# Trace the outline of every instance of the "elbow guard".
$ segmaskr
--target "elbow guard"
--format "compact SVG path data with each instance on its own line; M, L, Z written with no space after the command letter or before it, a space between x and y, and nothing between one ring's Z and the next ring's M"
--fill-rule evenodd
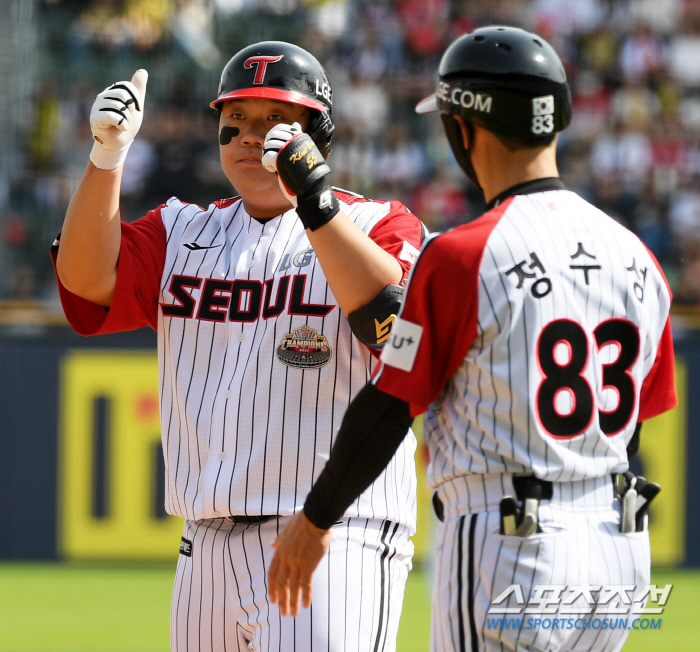
M349 324L354 335L364 344L372 349L381 350L391 331L391 327L400 309L403 295L403 288L395 284L389 284L373 299L369 303L348 315Z

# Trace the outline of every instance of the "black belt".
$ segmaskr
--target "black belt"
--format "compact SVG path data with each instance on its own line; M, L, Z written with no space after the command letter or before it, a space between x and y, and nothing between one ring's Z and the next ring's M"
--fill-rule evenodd
M272 519L278 518L278 515L232 515L230 516L224 517L235 524L261 524L266 522Z
M542 480L533 476L512 476L512 483L517 497L521 502L527 497L531 496L532 488L536 486L542 488L542 493L538 500L551 500L553 493L553 483L550 481Z
M513 476L512 479L513 486L518 500L522 502L527 496L531 495L532 488L536 486L540 487L542 491L541 495L538 500L551 500L553 493L553 485L551 481L542 480L533 476ZM444 521L444 507L436 491L432 498L432 502L433 508L437 517L440 521Z

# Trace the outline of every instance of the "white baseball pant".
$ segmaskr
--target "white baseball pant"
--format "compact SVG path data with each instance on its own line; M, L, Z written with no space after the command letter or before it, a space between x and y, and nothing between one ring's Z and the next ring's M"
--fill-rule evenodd
M284 652L344 652L394 651L407 575L410 569L413 550L406 527L377 519L351 518L334 527L331 547L314 574L312 606L302 610L296 618L280 616L277 605L269 603L267 595L267 573L274 551L270 546L289 517L282 517L259 524L234 524L224 518L185 522L183 537L190 544L184 547L190 555L181 554L178 563L171 610L171 645L173 652L273 651Z
M543 606L540 597L553 597L553 592L537 592L535 587L562 586L635 587L631 596L639 596L650 582L650 553L648 531L622 534L619 529L620 514L610 477L587 481L554 484L552 499L540 502L539 519L542 532L525 537L500 534L500 516L498 505L505 492L515 496L508 477L475 476L470 485L473 510L469 513L457 514L446 505L447 518L439 529L431 634L431 652L493 652L515 651L564 652L615 652L621 648L629 634L635 603L619 598L594 605L592 613L570 613L574 609L585 609L588 600L582 595L570 605L546 605L547 613L527 613L532 597ZM514 591L497 606L514 610L507 614L489 613L497 599L513 585L520 585L525 608ZM605 591L590 594L600 601ZM567 588L560 596L573 595ZM448 496L455 486L441 495Z

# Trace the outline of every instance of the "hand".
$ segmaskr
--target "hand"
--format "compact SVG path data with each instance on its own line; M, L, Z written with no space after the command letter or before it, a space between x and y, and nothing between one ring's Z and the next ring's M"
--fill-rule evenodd
M276 549L268 574L268 591L270 600L274 603L278 603L281 616L290 615L296 617L299 611L299 596L301 592L303 607L308 609L312 600L312 583L313 573L330 546L333 530L323 530L310 523L303 511L295 514L271 546Z
M311 137L302 131L299 122L291 125L279 124L272 128L266 136L263 146L262 165L269 171L277 173L280 187L294 207L305 229L316 230L332 219L340 210L338 201L325 179L331 171L319 149Z
M269 171L277 174L277 159L279 152L291 139L302 133L301 124L296 122L291 125L281 124L277 125L270 130L266 136L263 147L262 165ZM297 208L297 198L285 185L278 174L278 179L280 187L283 193L294 207Z
M115 169L123 164L128 150L140 128L142 122L148 73L143 68L135 72L131 81L121 81L110 86L100 93L93 104L90 115L90 125L95 142L90 157L96 167L107 170Z
M280 150L289 140L302 133L301 124L296 122L291 125L283 124L279 124L275 126L267 133L263 146L263 151L262 164L270 172L277 173L277 156Z

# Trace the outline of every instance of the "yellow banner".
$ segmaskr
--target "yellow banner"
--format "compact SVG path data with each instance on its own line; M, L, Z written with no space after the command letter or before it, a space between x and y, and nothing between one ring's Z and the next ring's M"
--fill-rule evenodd
M70 352L63 360L61 375L59 461L59 553L67 560L173 560L178 556L183 519L162 514L162 453L160 442L157 358L155 352L89 351Z
M59 449L59 551L64 558L76 560L171 560L177 557L182 527L181 518L157 514L162 490L157 470L160 436L157 358L155 352L77 351L67 355L63 362L61 381L61 425ZM653 564L675 565L684 559L685 514L686 438L686 366L678 359L676 377L680 403L677 408L643 424L640 456L646 479L662 485L662 491L650 508L650 531ZM418 479L418 530L413 539L416 549L416 562L428 561L432 554L436 522L425 483L425 457L422 447L422 421L420 417L413 423L419 443L416 456ZM102 461L96 453L100 445L104 447Z
M676 357L676 382L679 404L676 408L644 423L641 432L641 442L639 456L642 464L644 477L651 482L659 484L662 490L649 507L650 520L649 525L652 564L666 566L682 563L685 555L686 481L687 467L686 440L687 426L686 422L687 404L687 365Z

